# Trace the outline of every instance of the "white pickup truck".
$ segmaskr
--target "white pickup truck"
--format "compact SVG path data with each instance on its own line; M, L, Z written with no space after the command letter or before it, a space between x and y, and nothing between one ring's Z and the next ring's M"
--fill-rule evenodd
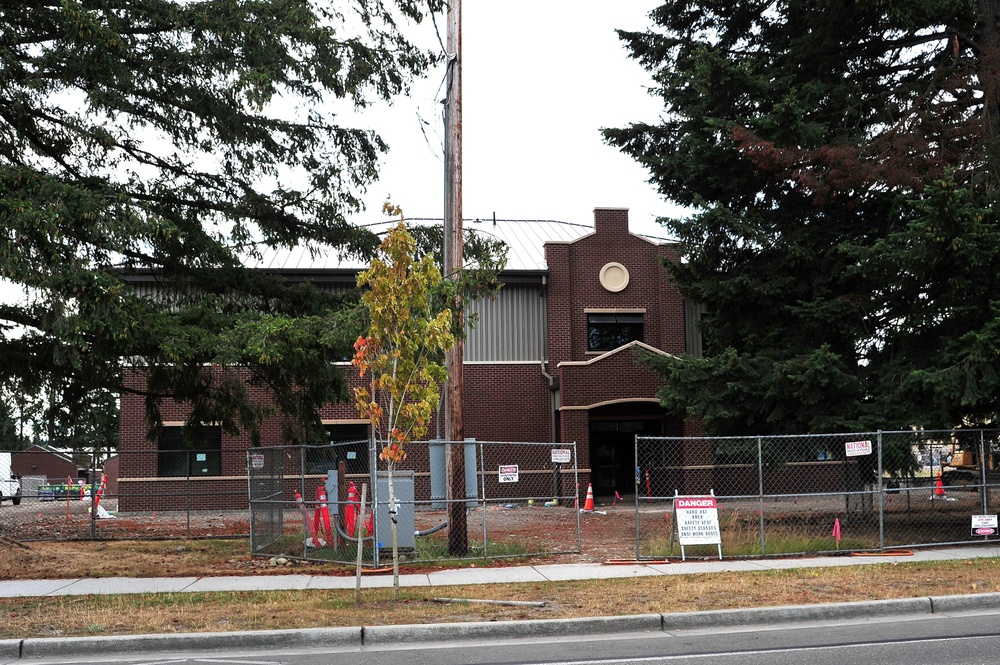
M7 452L0 452L0 503L9 498L13 505L19 505L21 501L22 495L20 480L20 475L12 473L11 464L11 453Z

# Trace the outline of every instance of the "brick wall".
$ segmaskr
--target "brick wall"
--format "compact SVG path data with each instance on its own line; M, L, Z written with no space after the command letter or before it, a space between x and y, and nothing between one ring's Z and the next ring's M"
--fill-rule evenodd
M588 359L586 309L644 309L644 342L667 353L682 354L685 348L683 298L667 277L662 261L676 256L671 246L657 244L629 233L627 209L595 209L595 232L570 243L547 243L545 249L549 267L548 290L548 314L550 359L555 362ZM607 263L621 263L629 272L629 283L623 290L616 292L607 291L600 283L600 271Z
M639 362L635 351L628 349L604 356L587 350L588 325L587 310L643 310L643 343L662 352L680 354L685 351L684 301L668 277L663 262L678 259L673 247L652 242L629 233L627 209L599 208L594 211L595 232L570 243L547 243L545 249L548 266L548 328L549 356L559 381L561 408L559 416L562 441L577 441L581 470L590 466L589 413L591 408L607 403L654 400L662 378ZM627 286L619 291L608 291L600 282L601 268L612 262L622 264L630 274ZM683 426L666 419L664 430L678 430ZM585 473L580 484L585 487L587 480Z
M543 376L541 366L537 364L497 364L481 365L477 364L465 366L466 387L463 412L465 436L483 441L506 441L547 442L552 440L552 425L553 411L548 380Z
M640 363L638 350L627 348L589 364L563 364L558 368L561 379L562 407L591 406L612 401L639 400L655 399L661 380L654 371Z

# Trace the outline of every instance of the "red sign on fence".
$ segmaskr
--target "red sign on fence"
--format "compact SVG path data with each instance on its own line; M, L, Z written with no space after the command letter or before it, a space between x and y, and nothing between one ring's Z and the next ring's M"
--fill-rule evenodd
M998 531L998 515L973 515L971 524L972 528L972 535L987 536L996 535Z
M683 546L690 545L721 544L721 535L718 517L716 496L700 496L674 497L674 511L679 543Z
M846 457L858 456L869 455L872 453L872 440L865 440L863 441L846 442L845 447Z

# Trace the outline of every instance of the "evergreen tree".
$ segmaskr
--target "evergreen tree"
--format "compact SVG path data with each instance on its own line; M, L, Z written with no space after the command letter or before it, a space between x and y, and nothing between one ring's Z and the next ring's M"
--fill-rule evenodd
M360 195L376 176L377 160L388 148L376 134L339 123L335 114L399 95L434 59L407 41L402 29L443 6L440 1L390 0L67 0L60 2L9 0L0 5L0 274L19 288L24 298L0 305L0 377L32 394L52 395L51 412L82 417L94 391L135 391L146 395L151 422L158 422L161 401L170 397L192 405L191 422L220 422L227 431L256 427L267 412L254 388L265 390L288 419L288 434L317 428L316 407L347 395L342 376L332 361L348 358L362 324L355 315L356 296L338 296L250 269L264 248L329 246L361 255L375 251L376 237L345 222L360 206ZM142 371L144 379L123 382L122 363ZM156 286L156 297L132 288L138 278Z
M666 110L660 122L604 130L606 140L645 166L662 195L694 210L688 217L664 221L680 242L684 259L667 267L685 297L705 304L704 357L651 360L664 374L663 403L677 415L702 417L708 432L720 434L820 432L866 428L943 427L994 419L1000 387L1000 296L996 197L1000 175L1000 32L1000 4L993 0L891 0L884 2L695 2L675 0L653 11L651 31L619 33L636 59L653 74Z

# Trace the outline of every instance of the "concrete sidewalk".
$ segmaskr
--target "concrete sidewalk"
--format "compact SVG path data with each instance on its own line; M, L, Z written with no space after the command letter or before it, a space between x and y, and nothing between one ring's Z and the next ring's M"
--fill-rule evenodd
M62 663L75 659L166 654L217 652L229 657L238 652L251 653L257 650L344 649L469 640L542 639L589 635L714 630L801 622L862 621L898 616L923 617L967 612L1000 613L1000 592L973 595L930 597L850 603L569 619L373 626L262 631L0 640L0 665L25 662ZM910 556L842 556L612 565L598 564L576 564L456 569L400 576L400 584L411 587L435 587L499 583L621 578L662 575L857 565L911 561L957 560L1000 556L1000 547L993 545L917 550ZM355 588L354 577L293 575L187 578L123 578L19 581L0 582L0 597L22 597L171 592L196 592L283 589L322 589ZM362 585L366 588L391 586L392 576L363 576Z
M747 571L877 564L913 561L928 561L1000 557L1000 545L982 545L915 550L911 556L828 556L763 559L705 560L682 562L614 565L600 564L551 564L547 565L452 569L399 576L402 587L435 587L489 584L625 578L730 571ZM244 591L261 590L352 589L356 587L356 577L289 574L278 575L164 578L111 578L9 581L0 582L0 598L117 594ZM392 587L392 575L362 576L362 588Z

